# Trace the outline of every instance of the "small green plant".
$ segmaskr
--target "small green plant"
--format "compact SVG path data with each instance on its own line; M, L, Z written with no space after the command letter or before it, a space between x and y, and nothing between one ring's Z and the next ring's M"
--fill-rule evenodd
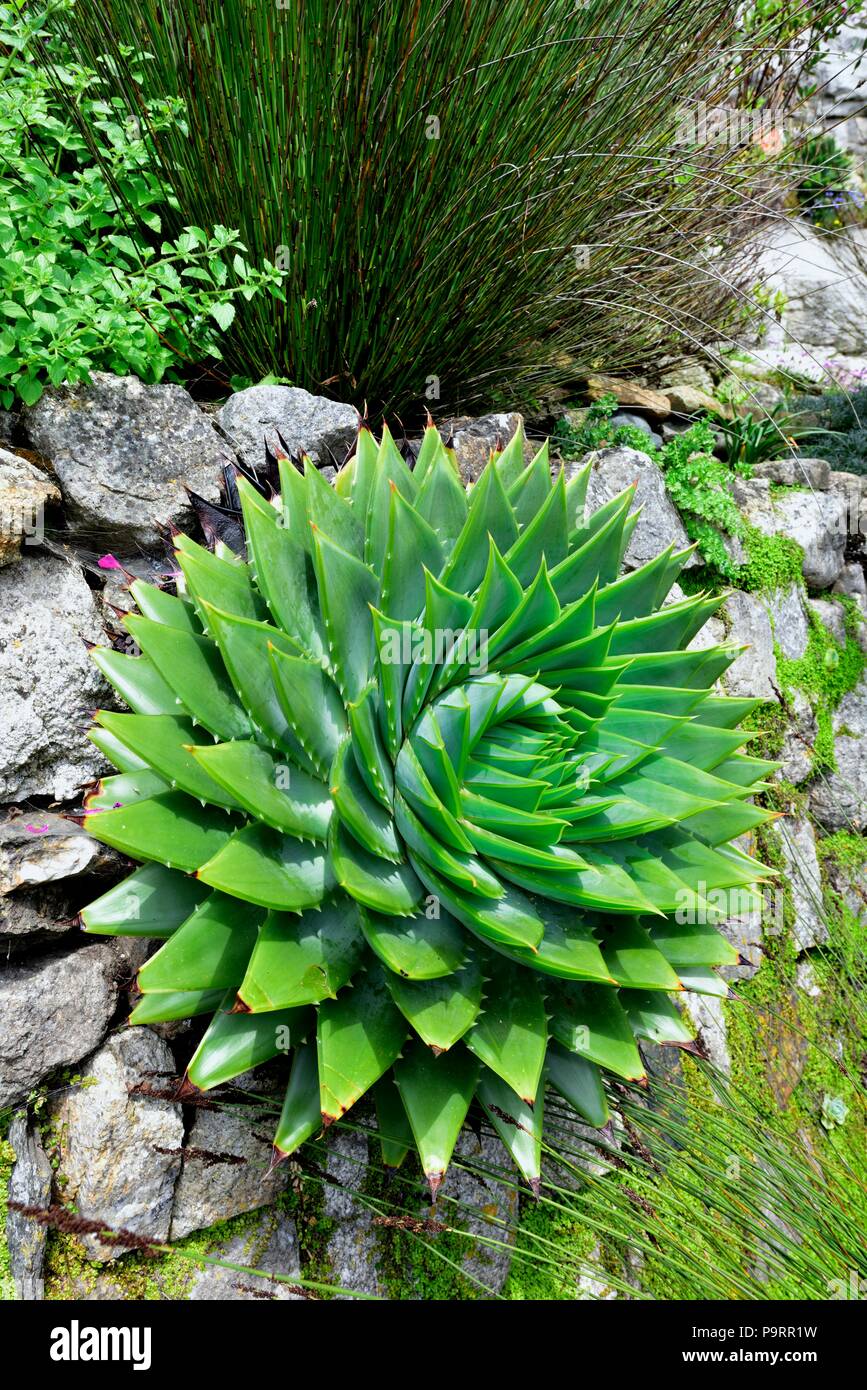
M89 121L95 146L92 150L67 114L47 73L32 61L32 42L58 4L43 13L0 4L0 116L0 405L8 409L17 398L32 406L47 386L88 381L93 371L133 372L152 383L190 363L221 356L220 337L234 320L238 299L247 300L262 289L278 294L281 276L270 263L255 271L245 262L245 247L236 233L218 225L210 232L190 226L162 243L158 237L166 208L158 182L150 170L148 145L119 102L106 100L98 73L66 62L56 70L56 81ZM178 100L150 102L147 117L153 135L180 119Z
M848 1107L840 1096L832 1096L825 1092L822 1100L821 1123L826 1130L830 1131L845 1124L849 1113Z
M798 415L781 405L764 417L756 417L751 413L735 417L731 420L718 422L726 438L728 463L739 472L763 461L788 456L803 443L811 449L818 440L833 432L818 427L813 423L799 421Z
M864 194L860 189L852 187L853 169L852 156L840 147L832 134L820 134L806 139L798 150L798 162L803 171L797 190L798 203L814 225L828 231L834 231L858 219L864 208Z
M725 646L692 652L687 645L721 601L703 594L662 607L688 553L669 548L636 572L618 576L634 521L632 488L583 520L589 469L552 479L547 445L527 464L520 431L466 494L449 453L431 426L411 473L385 429L379 447L366 427L333 489L308 460L302 472L280 457L281 496L275 506L239 479L250 561L177 537L181 594L133 582L138 612L125 620L141 656L99 647L93 659L134 712L99 711L92 739L119 769L86 798L86 826L95 837L146 863L81 914L88 933L163 937L163 947L142 966L133 1023L210 1015L184 1086L208 1090L285 1051L295 1054L275 1146L285 1156L373 1091L386 1163L416 1148L435 1192L474 1097L526 1180L539 1184L546 1081L589 1125L604 1126L609 1114L603 1077L644 1078L638 1040L687 1045L693 1036L669 995L681 988L718 995L716 969L737 954L714 926L771 871L727 843L770 818L748 800L772 766L742 753L737 723L753 704L711 693L734 654Z

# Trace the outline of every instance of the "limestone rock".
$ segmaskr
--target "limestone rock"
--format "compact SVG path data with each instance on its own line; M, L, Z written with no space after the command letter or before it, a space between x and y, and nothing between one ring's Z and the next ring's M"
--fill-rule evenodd
M809 624L802 589L799 585L791 585L773 591L764 598L771 621L774 640L784 657L794 660L803 656L809 639Z
M79 570L54 557L42 556L0 570L0 684L5 692L0 713L0 800L9 801L47 795L57 800L70 800L82 784L101 775L109 765L85 736L90 711L110 699L110 690L89 658L81 638L96 642L106 640L93 594Z
M118 994L119 957L111 942L100 942L75 950L49 954L26 963L7 965L0 974L0 1107L24 1099L31 1089L57 1068L80 1061L102 1041L115 1010Z
M87 873L92 873L122 866L125 861L118 853L97 841L75 822L49 812L16 812L0 815L0 894L6 894L23 887L33 887Z
M64 1198L73 1202L80 1215L162 1241L168 1239L174 1188L179 1168L183 1129L180 1107L172 1102L130 1094L130 1088L142 1082L156 1087L175 1071L175 1063L167 1045L147 1028L129 1028L113 1036L90 1058L81 1083L68 1089L52 1107L60 1138L62 1173L65 1179ZM113 1259L123 1252L120 1247L107 1245L94 1235L82 1238L91 1259Z
M280 1278L265 1279L258 1275L206 1264L197 1269L186 1295L188 1301L250 1301L261 1299L276 1301L300 1301L306 1296L284 1278L300 1276L300 1256L295 1223L283 1211L265 1210L252 1230L243 1232L209 1249L208 1258L265 1272Z
M284 1190L287 1179L285 1164L271 1170L273 1114L265 1114L252 1105L240 1104L223 1110L197 1109L184 1150L183 1165L178 1178L171 1221L171 1238L176 1241L191 1232L270 1203Z
M810 805L815 817L824 828L833 831L844 828L862 832L867 826L867 678L863 677L857 686L844 697L834 715L836 772L823 773L811 790Z
M722 608L728 627L728 641L734 645L747 647L723 675L722 681L727 693L736 696L770 700L775 698L776 664L774 654L772 629L767 606L757 595L734 591L727 598Z
M795 689L787 698L785 726L782 749L779 756L781 764L780 775L795 786L801 785L812 772L814 745L818 730L816 716L808 697L802 691Z
M593 402L608 394L614 394L620 406L641 408L659 419L664 419L672 412L668 396L659 391L652 390L635 382L603 375L592 375L587 380L587 393Z
M697 1031L697 1036L711 1063L727 1075L731 1073L731 1063L727 1043L727 1034L722 1000L715 996L697 994L691 991L684 991L681 997L681 1001Z
M845 610L841 604L832 600L811 599L809 605L811 610L829 632L836 643L841 649L845 647L847 642L846 619Z
M592 461L586 501L587 516L633 483L637 483L633 509L641 508L641 515L630 539L624 562L626 570L638 569L673 542L677 550L688 548L690 543L678 513L667 493L662 472L649 456L641 451L623 446L591 452L583 462ZM686 565L695 564L693 555Z
M716 400L712 395L689 385L667 386L666 392L672 412L688 416L706 414L728 417L731 413L731 408Z
M755 478L747 481L739 480L735 488L735 495L747 522L767 536L779 534L796 541L804 550L803 577L814 588L827 588L838 578L843 565L843 555L847 538L847 509L844 500L834 492L791 491L771 496L768 478Z
M146 385L134 377L95 372L92 385L48 390L24 415L24 427L31 446L50 460L59 481L73 537L93 549L133 549L160 544L160 528L173 524L183 527L192 517L185 485L209 500L218 501L221 468L234 460L232 452L183 386L166 384Z
M765 479L778 485L790 487L806 487L821 491L828 490L831 480L831 467L825 459L804 457L794 455L760 462L753 466L753 477Z
M279 433L291 454L305 453L320 466L341 466L355 442L360 418L353 407L308 392L300 388L281 385L259 385L232 394L217 414L218 421L245 464L256 468L265 462L265 444L274 449Z
M461 477L465 484L475 482L485 467L492 448L506 446L518 429L523 427L523 416L517 412L501 412L478 417L458 417L438 423L438 429L445 439L451 439ZM524 449L525 459L529 462L542 442L534 444L525 440Z
M13 1119L8 1138L16 1157L8 1185L8 1202L43 1209L50 1205L52 1182L52 1170L41 1144L37 1130L23 1113ZM12 1278L17 1298L24 1301L40 1301L44 1295L43 1268L48 1229L32 1218L10 1210L6 1220L6 1240Z
M48 476L31 463L19 456L0 448L0 566L10 564L20 557L22 541L31 543L39 538L45 504L60 502L60 492Z
M822 894L822 884L813 829L808 819L784 817L777 823L786 869L786 875L791 887L794 915L793 933L799 952L809 950L825 942L828 937Z

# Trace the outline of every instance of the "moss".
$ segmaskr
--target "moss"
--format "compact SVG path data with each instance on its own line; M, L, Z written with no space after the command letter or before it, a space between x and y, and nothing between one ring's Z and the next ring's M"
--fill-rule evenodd
M471 1247L464 1236L451 1232L429 1235L383 1226L376 1226L376 1261L377 1273L390 1300L437 1301L474 1300L484 1297L484 1292L460 1267L470 1250L477 1262L484 1253L483 1247ZM395 1207L403 1211L412 1204L407 1189L422 1191L424 1178L416 1155L409 1153L398 1171L379 1164L371 1164L366 1175L364 1192L385 1214ZM457 1213L450 1209L438 1218L452 1224L457 1224Z
M784 709L775 701L767 701L753 711L743 720L741 728L755 736L748 746L748 752L752 755L772 761L777 760L782 753L788 722Z
M787 658L776 648L777 675L781 691L785 697L798 689L808 696L816 713L817 731L813 751L813 771L836 769L833 714L846 694L856 686L864 671L867 658L860 648L856 636L860 615L854 605L843 604L846 623L846 645L841 649L830 632L812 611L808 612L809 630L807 646L803 655L795 659Z
M747 558L738 575L737 586L744 591L760 593L802 582L803 549L794 540L780 535L766 536L756 528L745 523L743 537Z
M594 1265L600 1257L597 1251L595 1260L596 1238L591 1230L576 1220L573 1214L538 1205L528 1199L523 1204L520 1224L510 1273L504 1288L504 1297L517 1301L556 1300L575 1300L577 1280L589 1265ZM544 1255L545 1262L537 1258L522 1258L522 1253Z
M13 1292L8 1247L6 1241L6 1221L8 1186L15 1157L12 1147L5 1135L0 1140L0 1301L12 1300ZM3 1129L8 1132L8 1120Z
M850 873L858 872L867 862L867 838L843 829L831 834L823 836L817 843L817 849L820 861L833 864Z

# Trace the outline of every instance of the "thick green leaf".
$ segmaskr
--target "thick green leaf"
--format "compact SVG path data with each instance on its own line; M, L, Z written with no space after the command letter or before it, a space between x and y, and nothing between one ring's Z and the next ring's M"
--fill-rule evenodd
M488 1119L517 1167L534 1191L538 1193L541 1171L541 1150L543 1119L543 1096L541 1092L533 1107L521 1100L501 1078L488 1068L483 1068L475 1091Z
M610 1114L599 1068L578 1053L569 1051L553 1040L548 1047L546 1069L547 1080L592 1127L601 1128L609 1121Z
M694 1037L694 1029L689 1026L668 996L655 991L623 990L620 994L620 1001L626 1013L635 1036L657 1044L690 1044Z
M346 716L341 698L333 682L318 662L286 654L272 647L269 656L275 689L287 723L315 769L323 776L327 776L339 743L347 728Z
M264 1014L231 1013L235 992L230 990L224 997L222 1006L216 1013L187 1068L187 1077L192 1084L201 1090L208 1090L228 1082L242 1073L290 1050L304 1040L312 1026L312 1011L308 1009L287 1009Z
M464 967L453 974L432 980L409 980L388 971L385 977L394 1001L423 1042L438 1053L448 1050L467 1032L479 1014L482 998L482 973L477 961L471 958Z
M476 1023L463 1040L468 1048L530 1105L535 1101L544 1063L548 1034L544 1001L533 973L492 958L488 968L490 973L485 985L485 1006Z
M302 1044L295 1049L290 1077L274 1141L275 1150L288 1156L322 1128L320 1105L316 1043L311 1041Z
M131 772L122 773L102 779L84 798L85 815L127 807L137 802L151 799L170 790L170 784L159 774L147 768L141 768Z
M313 552L321 607L335 676L345 702L358 700L371 675L373 652L373 629L371 608L379 602L379 585L372 571L360 560L333 542L319 530L313 529Z
M191 720L168 714L150 715L124 714L101 710L96 713L100 724L162 775L169 784L215 806L240 809L239 802L219 784L213 780L189 751L189 745L197 740L196 730Z
M645 1073L628 1019L618 1000L616 991L583 985L558 982L552 985L548 998L551 1034L565 1048L629 1080L641 1080Z
M221 988L212 990L162 992L142 996L129 1016L128 1023L132 1025L146 1025L187 1019L213 1013L221 1006L225 997L225 990Z
M318 661L324 656L326 648L311 557L301 540L286 526L283 517L240 477L237 484L242 506L248 547L251 553L251 568L259 588L266 600L275 623L294 640L308 656ZM224 604L215 601L215 606L225 608Z
M346 738L337 750L330 775L329 788L337 814L355 839L373 855L398 863L404 858L392 817L379 801L371 796L358 770L357 760L351 739Z
M373 1090L381 1155L384 1166L396 1168L400 1167L408 1152L414 1148L413 1134L399 1092L391 1075L382 1077Z
M332 837L332 855L335 878L340 885L353 899L376 911L397 916L408 916L414 913L422 898L422 885L409 865L405 863L393 863L368 853L339 823Z
M474 1093L479 1072L479 1063L463 1048L438 1056L416 1041L410 1045L401 1061L394 1067L394 1078L409 1121L425 1174L435 1195L447 1168Z
M375 967L358 978L354 986L343 990L337 999L324 1001L319 1007L317 1033L321 1112L326 1123L339 1118L377 1081L399 1056L408 1032L405 1020L391 1000L380 967Z
M238 992L239 1000L253 1012L316 1003L325 998L334 998L353 976L366 950L357 904L343 897L323 904L320 910L306 912L299 917L285 913L270 912L259 934Z
M390 970L411 980L427 981L449 976L461 967L465 958L465 937L460 925L436 904L431 904L429 909L437 915L428 917L424 911L409 917L396 918L367 910L362 912L362 928L369 946Z
M129 707L137 713L144 715L175 714L184 713L184 706L176 692L160 673L155 663L145 656L134 657L105 647L97 647L90 653L95 664Z
M205 883L249 902L282 911L298 911L318 905L334 885L328 856L323 847L303 842L252 822L233 835L219 852L202 865L197 876Z
M425 606L425 570L438 575L443 563L444 554L435 530L419 514L397 489L393 487L390 499L389 532L382 573L381 609L390 617L398 619L416 619Z
M333 812L332 799L323 783L280 756L254 742L237 740L229 743L193 748L190 753L210 778L225 790L234 802L273 829L294 836L316 840L326 839Z
M97 935L126 935L165 939L171 936L207 895L208 889L197 880L166 868L162 865L151 863L142 867L97 899L82 911L81 919L85 932Z
M206 990L236 988L242 979L264 917L263 910L220 893L211 893L196 909L160 950L141 967L138 978L139 987L144 993Z
M126 620L126 625L143 652L153 663L193 719L221 739L249 737L251 731L250 721L226 672L218 647L210 638L186 632L131 615Z
M88 831L98 839L134 858L155 860L171 868L190 872L198 869L228 844L232 835L232 824L221 811L217 820L213 808L204 808L196 801L180 792L167 792L118 809L103 811L88 818Z

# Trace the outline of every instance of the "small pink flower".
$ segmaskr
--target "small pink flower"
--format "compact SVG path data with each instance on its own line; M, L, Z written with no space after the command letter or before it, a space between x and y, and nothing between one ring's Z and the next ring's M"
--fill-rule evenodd
M773 128L758 137L757 142L764 153L771 155L776 155L782 150L785 140L782 130L778 128Z
M35 834L47 833L50 827L47 823L40 825L36 825L29 823L25 827L28 832Z
M120 562L111 554L100 556L97 563L100 568L108 570L115 570L123 568Z

